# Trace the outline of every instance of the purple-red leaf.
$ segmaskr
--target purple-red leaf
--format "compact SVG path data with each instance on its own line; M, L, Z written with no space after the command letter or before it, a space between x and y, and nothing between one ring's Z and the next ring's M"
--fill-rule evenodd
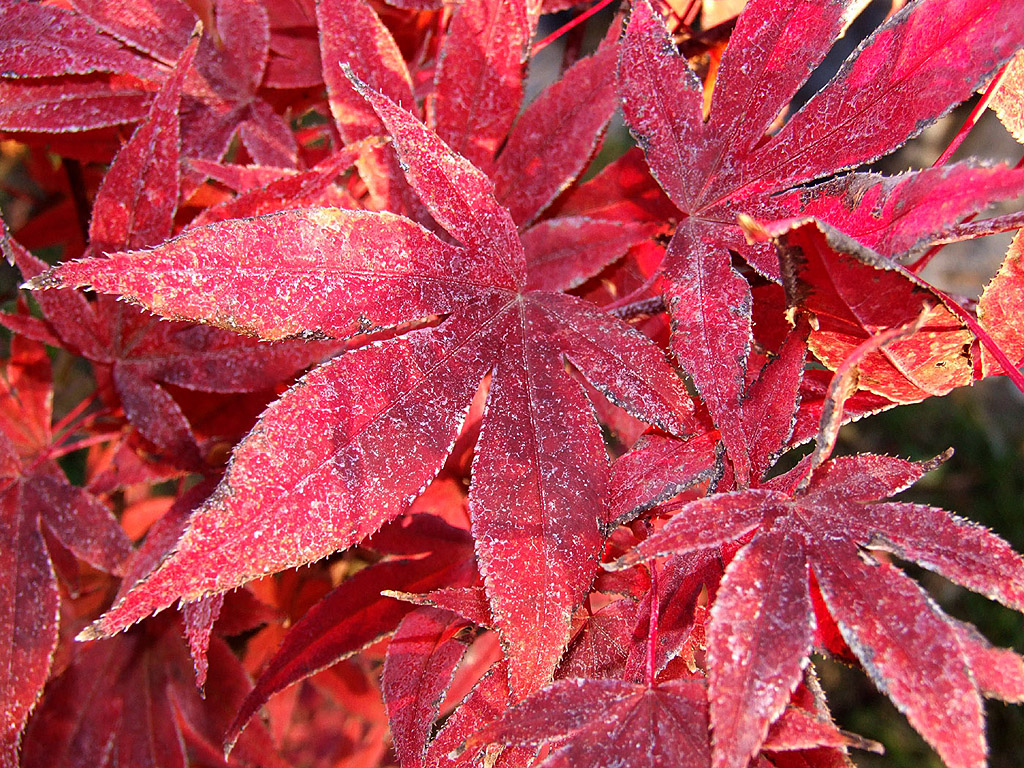
M499 722L475 736L471 745L493 741L520 746L533 746L554 740L554 748L540 765L546 767L588 765L675 766L698 768L709 765L707 734L706 693L701 680L675 680L653 686L614 680L571 680L557 681L506 712Z
M522 227L534 220L582 171L617 105L615 81L607 75L618 54L617 44L609 43L601 47L595 55L579 62L540 95L524 112L511 132L494 169L495 197L506 205L517 224Z
M426 607L414 610L402 620L389 644L381 682L396 751L402 766L417 767L422 766L432 726L456 667L466 650L466 646L455 638L455 634L465 625L465 621L449 612Z
M507 135L520 108L528 48L536 21L536 13L529 7L535 0L480 0L458 6L448 30L435 77L434 125L439 136L455 151L483 170L489 171L498 148ZM395 135L393 125L388 128Z
M982 766L985 752L979 687L969 668L977 662L988 663L988 651L959 630L909 578L863 551L868 547L888 549L1019 610L1024 579L1024 560L997 536L941 510L901 503L871 503L876 499L896 493L934 466L878 456L860 456L833 460L819 467L806 487L792 495L778 491L744 491L716 495L681 506L667 525L619 561L619 567L667 552L698 549L717 538L705 531L733 531L736 538L761 518L759 530L728 567L713 610L709 641L709 684L716 764L743 766L762 744L772 719L782 713L810 647L811 608L808 590L808 566L812 569L830 612L846 641L876 683L950 766Z

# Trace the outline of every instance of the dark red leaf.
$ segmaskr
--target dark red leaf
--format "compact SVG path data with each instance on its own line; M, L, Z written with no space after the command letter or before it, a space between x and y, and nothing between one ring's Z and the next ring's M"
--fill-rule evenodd
M465 620L449 612L427 607L414 610L403 618L389 644L381 682L396 751L402 766L419 766L423 764L432 725L456 667L467 647L453 636L465 625Z
M555 740L555 747L541 764L547 768L555 766L595 765L705 766L710 764L707 736L706 693L700 680L675 680L652 687L615 680L574 680L558 681L507 711L499 722L475 736L471 745L495 741L518 746L533 746Z
M606 43L591 57L578 62L539 96L522 114L510 134L493 171L496 198L508 207L513 219L521 227L528 225L577 177L589 159L618 102L615 80L607 76L618 54L616 43Z
M420 592L445 584L464 582L473 576L472 564L467 562L469 540L464 540L460 546L441 549L435 554L422 559L379 563L357 572L308 611L289 633L284 642L267 664L255 686L243 703L225 737L227 744L232 744L255 713L273 694L357 652L374 641L394 631L404 617L416 608L412 604L381 595L381 591Z
M624 522L644 511L674 496L694 484L714 478L718 471L715 448L720 439L716 432L695 436L684 442L654 433L642 437L630 452L621 457L614 465L610 486L607 524Z
M566 216L544 220L523 232L522 241L527 261L528 279L527 284L530 289L550 291L566 291L577 287L609 265L624 256L629 249L645 242L658 232L659 227L652 224L628 223L578 216Z
M435 78L434 126L438 134L452 149L486 172L490 170L498 148L507 135L520 108L528 48L536 22L536 10L530 0L480 0L457 8L448 30Z
M666 272L665 296L673 324L673 352L694 380L696 387L720 431L740 487L749 485L751 470L740 400L746 388L746 364L752 339L751 322L751 295L749 285L732 266L729 252L704 240L704 233L694 226L680 226L665 256L670 263L684 265L680 271L672 268ZM684 259L679 251L685 247L690 254Z

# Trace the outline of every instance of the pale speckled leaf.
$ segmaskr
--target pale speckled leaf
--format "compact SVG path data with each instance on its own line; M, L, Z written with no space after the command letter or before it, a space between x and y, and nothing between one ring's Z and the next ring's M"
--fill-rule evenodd
M744 768L761 747L771 724L782 714L807 662L811 648L811 605L808 587L808 569L801 535L785 522L761 532L729 564L712 608L708 639L709 703L714 745L713 765L717 768Z
M165 80L151 106L148 118L138 127L130 140L120 151L106 174L94 201L89 236L91 253L141 248L157 244L170 236L178 203L180 152L179 121L179 104L182 86L195 57L200 40L194 38L183 52L170 76Z
M17 485L9 485L0 495L0 534L5 544L0 550L0 677L0 692L3 702L0 706L0 764L14 768L17 764L17 750L26 721L35 707L47 679L57 642L58 594L57 582L39 526L37 514L21 507L21 493Z
M403 511L441 467L480 380L493 363L480 344L478 324L489 316L486 306L438 326L357 350L330 361L306 376L268 410L248 437L236 449L225 480L211 498L195 512L177 548L89 631L110 635L181 598L187 601L232 588L259 576L316 560L354 544Z
M381 684L396 752L403 767L414 768L422 765L433 723L456 668L468 647L453 636L466 625L465 621L452 613L424 606L409 613L401 622L389 643L382 673Z
M167 74L163 68L120 44L116 39L104 33L87 18L66 9L29 2L10 2L0 8L0 39L6 41L0 53L0 70L5 78L33 78L99 72L119 72L149 79L160 79Z
M614 563L605 566L612 570L618 570L661 555L701 550L716 546L738 538L758 526L763 516L779 508L781 496L776 492L757 489L720 494L680 504L671 502L656 509L660 512L673 514L671 520L662 528Z
M1024 42L1019 5L1013 0L932 0L910 4L889 19L850 58L833 80L797 113L762 151L756 153L741 178L745 187L783 188L845 168L865 163L890 152L918 133L957 103L970 97Z
M71 0L72 7L118 39L169 64L177 58L195 24L196 18L189 6L180 0L143 0L133 3L131 13L125 13L123 5L114 0Z
M357 76L370 87L386 95L392 100L408 109L414 108L411 77L397 45L370 5L362 0L321 0L316 5L324 77L332 113L343 139L348 143L382 132L382 126L373 109L357 91L342 70L342 64L349 64Z
M11 131L33 131L54 133L83 131L134 122L144 117L158 87L156 82L120 75L92 74L65 81L47 78L22 81L14 80L0 80L0 129Z
M509 677L512 693L521 698L540 687L552 673L570 636L570 620L575 607L582 601L593 578L603 540L597 527L608 470L604 445L582 389L568 377L552 339L551 321L542 313L525 308L510 313L503 331L504 345L488 395L487 413L473 465L470 507L479 563L496 623L502 635L510 665Z
M716 447L720 439L717 431L694 436L685 441L654 434L642 436L631 451L618 459L613 466L608 505L608 523L628 521L648 509L670 498L691 485L713 478L718 470L718 457Z
M577 287L626 254L628 250L649 240L660 230L660 226L652 223L624 222L580 216L565 216L544 220L521 233L527 264L527 288L548 291L567 291Z
M677 679L651 687L623 681L570 679L556 682L506 712L498 722L475 736L471 743L492 741L523 746L555 741L555 746L541 765L547 768L587 765L676 766L683 768L704 768L710 765L707 731L706 692L702 681L694 679Z
M631 131L644 151L654 176L675 204L685 211L689 210L698 190L702 170L698 161L704 129L702 110L704 96L702 85L683 58L679 57L660 17L655 13L648 0L639 0L634 5L626 30L618 66L618 77L623 99L623 111Z
M551 335L557 338L559 348L590 382L616 405L642 420L675 435L685 435L695 431L692 400L660 350L640 333L616 318L573 296L538 292L532 295L533 301L543 312L549 322Z
M528 49L536 19L529 11L527 0L479 0L458 6L447 32L435 76L434 127L440 137L454 150L479 168L489 171L497 150L507 135L518 112L522 98Z
M833 371L860 345L880 332L914 323L925 310L921 327L907 338L894 340L868 355L858 366L858 387L900 403L916 402L929 396L940 395L973 382L973 368L970 349L975 338L930 286L891 260L865 248L828 225L811 220L778 223L770 228L777 244L788 305L808 314L813 327L808 342L813 354Z
M762 626L784 625L791 641L797 618L788 614L799 606L806 633L813 622L807 596L807 564L812 568L828 607L845 639L875 681L950 766L981 766L984 762L984 738L979 687L967 666L988 660L988 651L958 630L915 583L888 564L872 558L865 548L887 549L1020 610L1024 584L1024 560L999 538L942 510L899 503L871 503L877 498L900 491L937 463L914 463L887 457L866 455L833 460L819 467L807 488L792 495L778 491L749 491L720 494L684 505L666 505L662 510L677 513L666 525L617 562L616 568L669 552L697 549L713 537L703 531L733 529L736 538L751 527L750 516L763 516L762 528L731 563L713 611L709 656L713 730L728 735L715 738L715 760L722 765L744 765L756 743L748 744L734 733L765 735L769 719L780 714L795 684L795 672L806 660L810 634L788 648L781 637L767 645L773 650L744 655L745 646L757 632L747 625L758 613L747 607L753 600L766 607ZM741 693L729 708L720 706L738 687L717 688L720 674L741 674L748 690L762 691L753 697ZM757 670L744 657L758 661L778 649L782 658ZM784 567L770 565L782 556L794 560ZM991 659L1002 664L1011 662L996 655ZM786 585L773 593L775 582Z
M738 19L717 71L705 134L706 144L701 161L709 181L702 193L703 199L711 199L734 178L738 169L732 165L759 141L829 50L863 0L827 0L821 3L802 0L777 0L773 2L751 2Z
M889 257L916 254L947 233L968 217L1001 200L1010 200L1024 195L1024 171L1001 166L986 167L969 162L912 171L889 177L877 174L853 173L817 185L799 188L775 198L779 209L776 216L807 215L832 223L862 245Z
M270 340L307 333L342 336L454 310L460 303L502 279L472 254L444 243L414 223L392 214L334 209L309 209L268 214L253 220L231 220L191 230L155 249L69 263L33 281L33 286L88 285L100 292L118 293L157 313L176 318L210 323L233 330L244 330Z
M474 463L469 505L491 611L510 659L512 688L522 697L548 681L569 638L569 620L592 582L603 539L599 529L608 470L605 447L584 390L566 368L570 359L596 387L639 416L679 434L689 430L693 404L661 351L640 333L582 300L544 292L516 293L525 280L523 250L510 214L493 198L490 181L414 117L351 76L391 133L413 186L438 221L467 247L450 246L406 219L390 214L313 209L216 224L192 230L154 250L68 265L33 282L34 288L83 281L128 295L165 312L246 328L271 338L304 331L363 331L382 315L393 325L405 320L441 320L440 324L356 349L310 373L270 409L237 449L223 484L194 515L177 548L83 636L112 634L172 602L230 589L261 575L321 558L357 543L403 511L441 468L471 401L489 373L488 404ZM342 260L348 267L331 272L330 260ZM277 242L283 229L288 234L286 251Z
M1020 51L1008 65L1008 70L1004 75L993 97L990 106L996 113L1003 124L1018 142L1024 143L1024 51Z
M1013 362L1019 364L1024 362L1024 335L1020 330L1020 318L1024 309L1024 242L1024 234L1018 232L1012 241L999 271L985 288L979 301L977 311L980 324ZM983 375L1002 374L1003 367L983 344L981 351Z
M377 112L392 137L410 183L436 220L452 235L470 249L487 254L494 263L494 269L502 274L502 284L510 288L522 286L524 280L525 258L514 221L506 208L495 200L492 181L465 158L451 150L439 137L408 112L362 82L354 81L357 88Z

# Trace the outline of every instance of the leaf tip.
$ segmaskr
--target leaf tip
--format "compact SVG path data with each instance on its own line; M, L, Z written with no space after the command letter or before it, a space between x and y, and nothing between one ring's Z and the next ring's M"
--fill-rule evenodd
M932 471L940 466L950 459L954 454L954 447L949 447L940 454L929 460L920 462L920 466L923 472L927 473Z
M65 282L52 270L51 270L35 276L24 282L20 285L20 289L32 291L63 287Z
M770 235L767 229L763 224L752 217L744 213L739 213L737 219L737 224L743 232L748 243L752 245L758 243L765 242L770 239Z
M343 73L352 84L355 89L366 99L369 85L356 75L351 65L347 62L340 62L340 67Z
M96 621L82 629L76 636L75 641L84 642L101 639L107 636L102 630L99 621Z

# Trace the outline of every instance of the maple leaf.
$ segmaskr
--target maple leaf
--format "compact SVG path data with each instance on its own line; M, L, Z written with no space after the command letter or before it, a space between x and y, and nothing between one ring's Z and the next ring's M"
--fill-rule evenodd
M1024 270L1021 265L1024 252L1024 236L1019 231L1012 240L1000 270L985 288L979 300L977 311L979 322L1010 360L1012 365L1024 362L1024 339L1015 320L1018 314ZM983 345L981 352L982 375L1004 372L1003 364Z
M452 18L435 73L434 128L450 148L487 173L500 144L505 140L519 111L524 89L524 76L529 46L540 11L538 0L484 0L461 6Z
M39 297L50 335L39 333L37 319L18 315L4 315L2 321L10 328L34 338L65 347L93 362L100 390L114 390L129 419L149 441L188 466L201 465L195 438L182 410L161 383L209 392L253 391L286 378L336 349L336 345L309 345L281 344L269 348L218 330L179 323L171 324L104 296L93 303L70 291ZM148 115L113 161L96 196L90 227L89 254L154 245L170 237L178 201L180 176L179 101L184 81L199 47L199 39L193 39L154 99ZM2 221L5 251L28 279L49 268L9 238ZM334 162L350 162L350 156L343 153Z
M134 4L129 13L104 0L76 0L69 11L27 2L7 3L0 19L5 35L28 43L16 55L8 54L0 91L4 95L0 118L0 129L15 132L79 132L140 121L199 21L191 7L177 0L158 0ZM258 93L269 55L269 21L264 4L229 0L218 3L215 16L208 7L201 22L207 27L186 87L189 120L184 121L186 154L214 159L222 157L235 134L258 163L295 166L297 148L290 127Z
M913 333L902 333L857 362L857 387L894 403L917 402L929 396L941 395L992 373L1006 373L1022 384L1013 359L1020 357L1021 336L997 321L1007 315L1015 282L1015 247L1012 243L1003 269L994 281L977 320L952 299L901 265L869 249L823 223L812 220L778 221L766 227L744 219L743 227L760 240L771 236L778 249L788 307L806 316L811 328L807 342L817 358L834 371L847 364L857 348L877 336L916 324ZM975 365L976 345L981 341L982 365ZM865 294L863 287L869 284L875 289Z
M181 597L188 601L353 545L401 512L440 468L481 381L489 376L488 405L474 462L470 504L477 555L491 607L511 661L512 688L521 696L549 677L569 637L569 618L591 583L602 541L598 525L608 470L605 448L582 391L565 370L566 359L614 402L677 435L688 431L692 404L659 349L639 334L579 299L551 292L525 290L525 259L514 221L492 196L488 179L391 100L361 87L391 134L418 196L460 245L448 245L407 219L391 214L314 208L194 229L156 249L70 263L32 282L35 287L90 284L100 292L116 292L159 313L242 329L268 340L312 332L335 336L442 315L441 323L354 350L312 371L270 409L237 449L223 485L196 513L175 551L89 633L110 635ZM331 428L309 430L310 419L325 419Z
M454 637L466 624L465 620L448 611L425 607L410 612L402 621L389 644L381 681L396 751L403 766L418 766L423 764L432 725L455 670L466 651L466 645Z
M634 5L618 65L625 117L646 155L654 176L683 215L664 259L665 297L673 322L672 350L694 381L720 430L740 486L747 485L751 471L741 409L751 337L751 295L749 283L731 264L730 252L738 252L759 272L777 279L777 262L773 251L745 243L736 225L738 212L765 220L797 215L805 198L830 211L821 218L847 233L848 220L865 218L856 204L821 205L821 196L843 197L848 189L864 185L857 173L806 196L805 190L784 194L801 184L870 161L890 152L969 95L1024 42L1017 6L1009 2L930 0L909 4L878 29L844 65L834 79L768 139L766 133L851 19L858 4L846 1L814 4L785 0L751 0L738 19L718 69L706 119L704 87L676 51L663 22L645 0ZM990 200L981 189L947 184L935 172L928 177L931 194L912 200L918 210L901 221L904 238L926 240L939 209L948 221L972 213ZM871 230L883 231L917 187L912 183L892 187L891 208L872 211ZM1020 189L1020 179L1002 179L1006 168L991 175ZM946 32L938 36L925 32L938 26Z
M812 327L808 343L817 358L835 371L859 345L881 332L919 321L920 327L911 335L891 342L859 362L857 386L897 402L915 402L930 396L946 394L955 387L970 384L974 376L970 349L975 337L933 289L894 262L863 247L831 228L813 221L775 226L788 304L808 314ZM868 282L876 289L867 294L863 289Z
M962 633L915 583L882 558L869 554L874 547L938 572L957 583L1018 610L1024 609L1024 561L997 535L937 508L878 500L904 489L935 464L866 455L835 459L821 466L805 488L747 490L714 495L697 501L661 508L674 514L666 525L618 562L620 567L668 552L682 552L716 546L755 532L728 566L712 611L708 657L709 692L715 766L742 766L760 749L771 722L782 713L811 650L812 606L810 584L816 584L843 637L871 677L950 766L982 766L985 762L983 711L971 653L965 649Z
M119 573L131 547L127 537L109 510L91 494L70 484L54 459L67 435L54 435L51 429L52 385L49 360L43 345L15 336L0 387L0 522L3 538L0 599L0 636L4 637L0 681L3 703L0 709L0 759L5 767L17 765L16 754L21 732L47 680L57 642L58 588L54 562L61 555L54 548L67 547L77 556L108 572ZM47 542L46 532L52 533L59 543Z
M1013 60L1008 64L996 92L992 96L991 107L996 113L1003 124L1018 141L1024 143L1024 51L1017 53Z
M179 624L169 616L109 641L78 646L72 662L53 682L42 705L26 734L21 765L27 768L83 768L102 764L111 754L118 763L143 768L184 768L194 762L224 764L219 742L221 732L250 684L243 668L223 641L214 637L209 649L219 673L209 681L206 699L201 698L190 677L188 651L181 638ZM285 762L278 756L264 727L251 728L227 765L239 767L283 768Z
M682 679L651 685L614 680L593 680L572 679L557 681L506 711L499 721L473 736L469 746L495 741L518 746L537 746L549 741L556 742L551 752L539 765L544 767L584 765L677 766L700 768L709 764L706 690L701 679Z
M226 735L226 742L231 745L248 721L273 694L357 652L371 643L395 631L401 621L417 606L382 594L386 592L421 592L442 585L458 585L478 578L472 559L472 542L468 532L444 524L432 516L410 515L399 533L383 529L370 544L386 553L395 540L413 549L400 554L410 555L372 564L343 582L302 616L264 667L251 693L246 697Z

